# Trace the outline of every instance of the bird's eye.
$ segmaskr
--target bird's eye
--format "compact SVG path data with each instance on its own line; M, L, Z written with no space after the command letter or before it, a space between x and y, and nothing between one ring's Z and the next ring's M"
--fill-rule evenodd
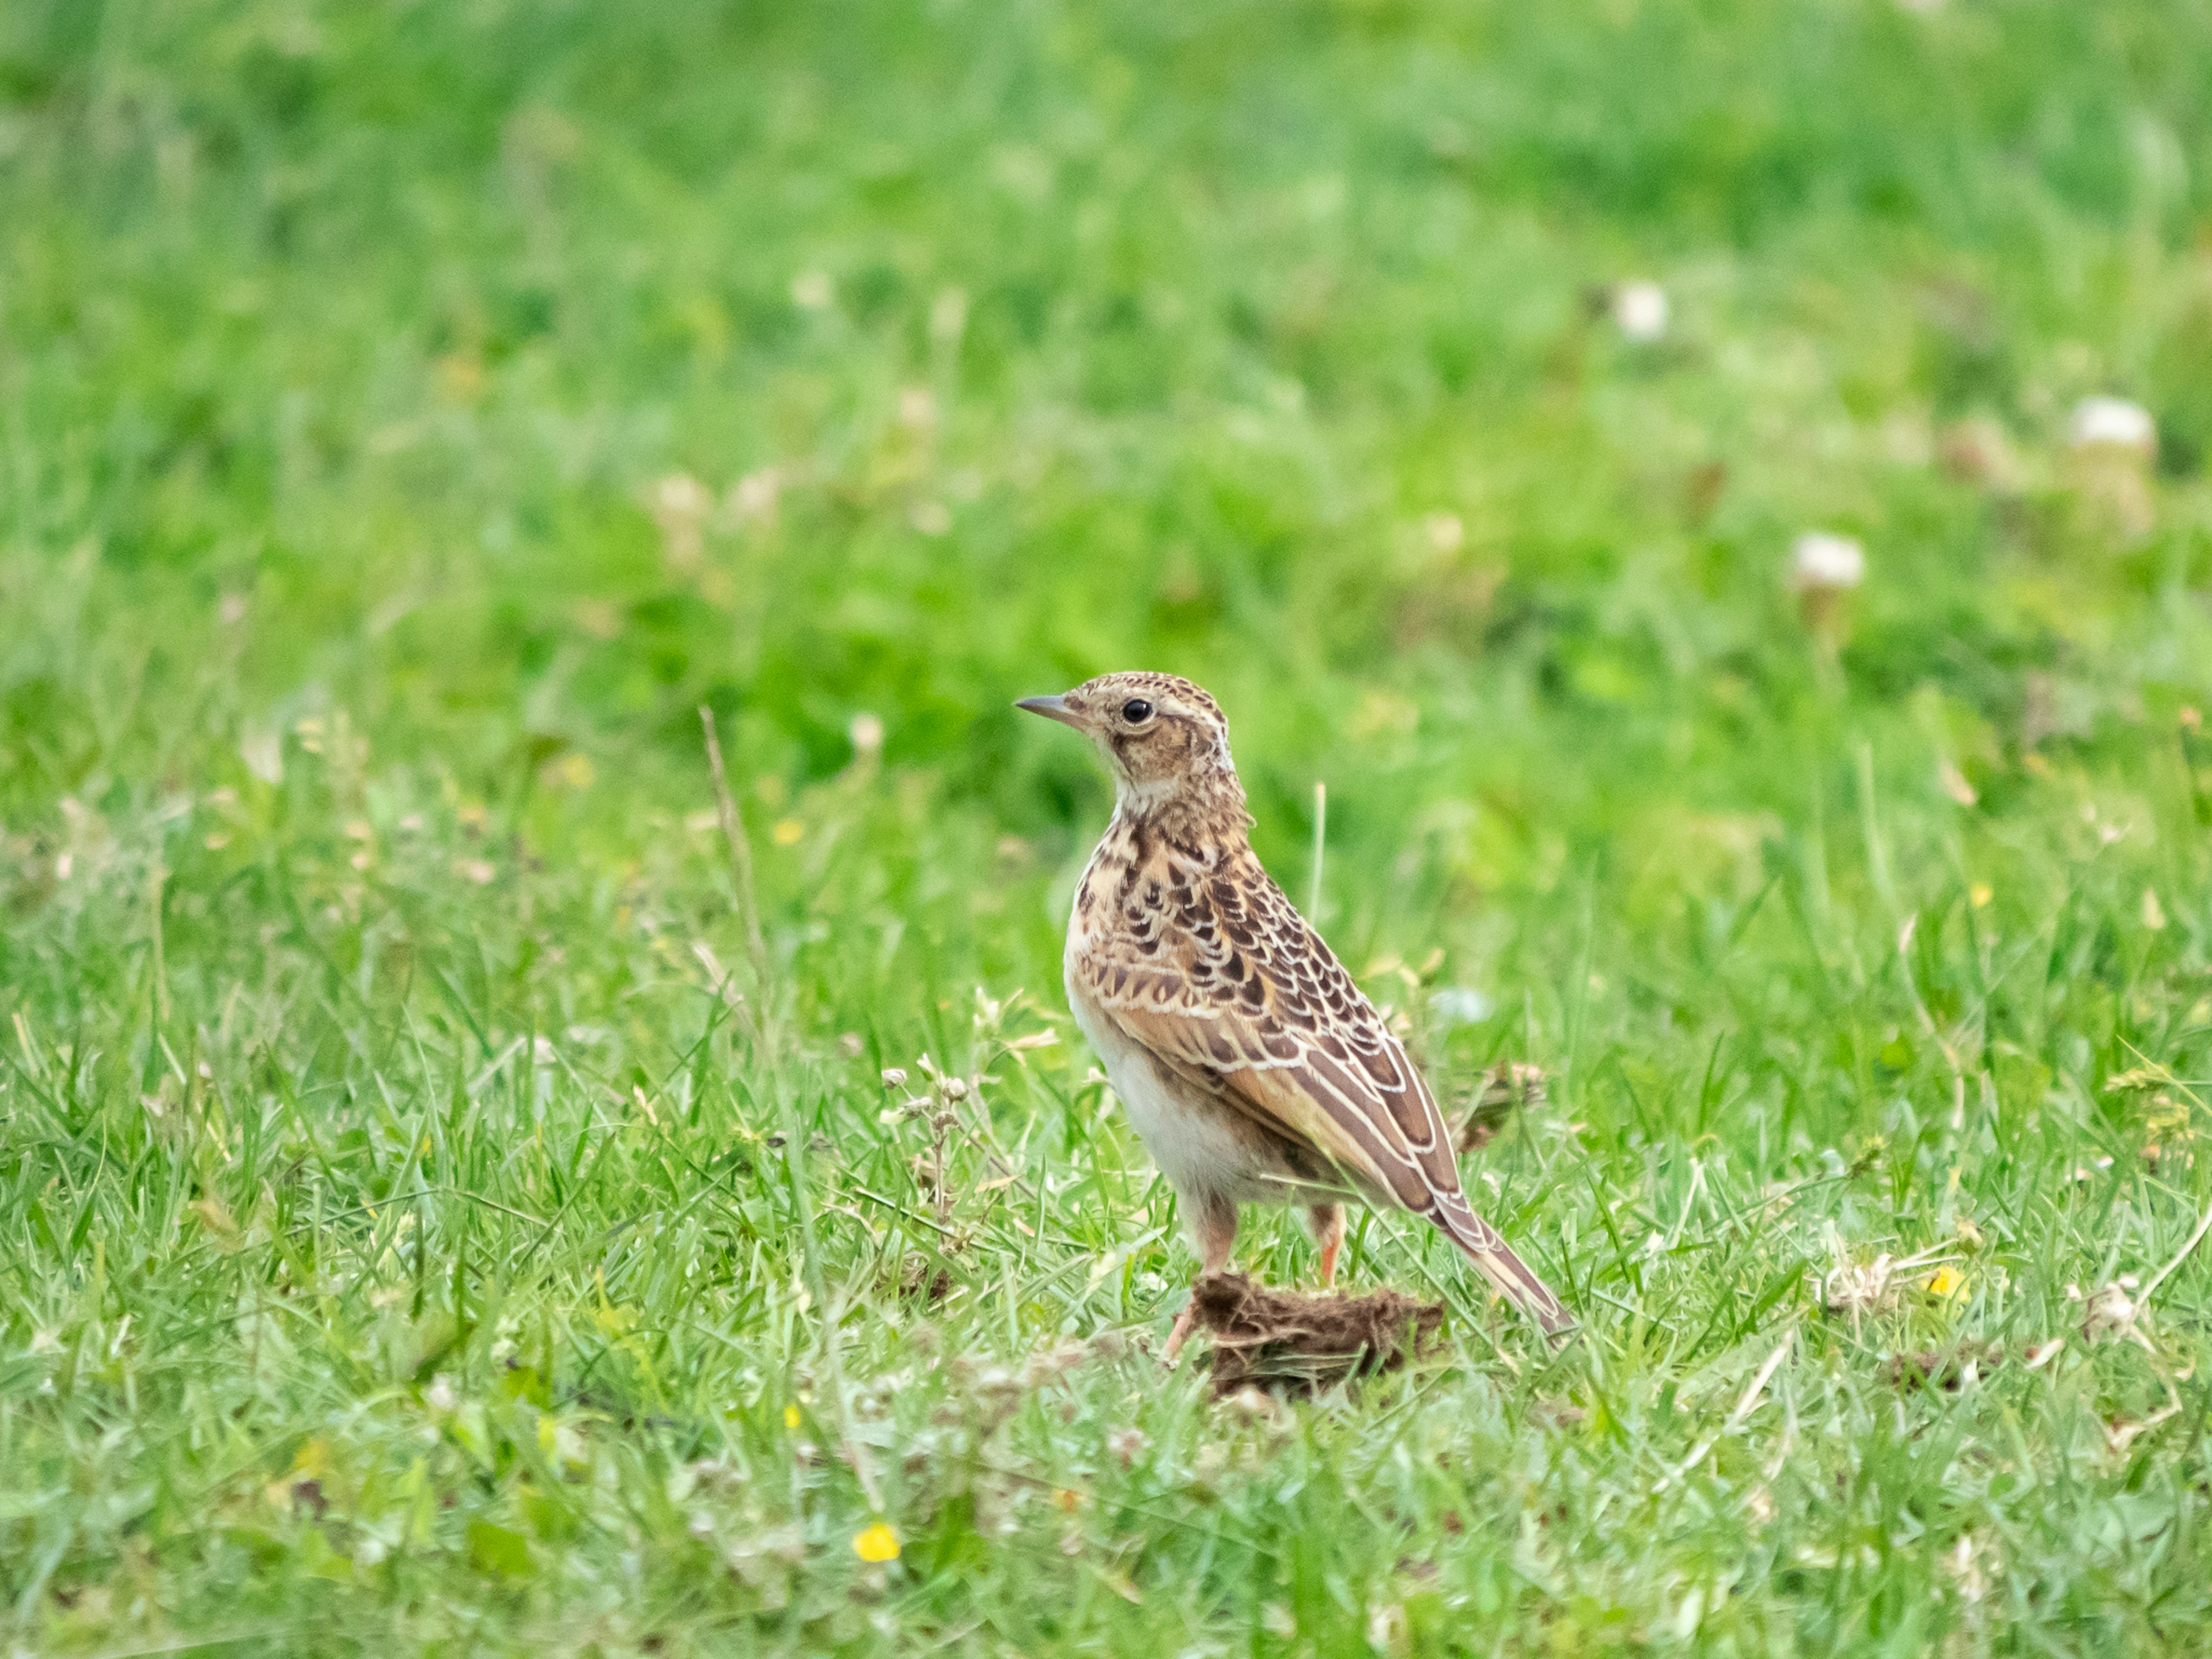
M1138 698L1127 701L1121 711L1123 720L1132 725L1141 724L1151 718L1153 713L1152 704L1144 699Z

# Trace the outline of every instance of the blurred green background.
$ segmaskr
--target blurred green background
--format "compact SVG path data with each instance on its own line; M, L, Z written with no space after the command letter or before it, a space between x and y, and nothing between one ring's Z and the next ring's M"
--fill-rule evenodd
M0 9L0 1462L31 1473L0 1505L0 1583L20 1640L109 1652L198 1632L283 1650L476 1639L608 1651L770 1640L789 1652L930 1638L983 1652L1175 1643L1164 1650L1607 1650L1705 1638L1750 1650L2140 1650L2204 1631L2201 1269L2170 1281L2171 1330L1948 1418L1937 1389L1877 1473L1854 1449L1904 1412L1881 1354L2076 1331L2075 1291L2164 1263L2208 1195L2191 1140L2212 1018L2212 9L2198 0L1605 0L1601 3L586 4L569 0L13 0ZM1319 921L1461 1103L1498 1059L1543 1064L1552 1098L1486 1154L1496 1212L1591 1320L1592 1370L1504 1372L1469 1338L1425 1419L1535 1469L1474 1496L1392 1486L1396 1428L1308 1421L1296 1452L1193 1476L1209 1408L1140 1361L1002 1431L1047 1483L1128 1482L1109 1571L1045 1521L976 1553L980 1450L919 1450L888 1495L785 1445L784 1403L851 1417L842 1388L949 1391L874 1264L945 1261L954 1345L988 1359L1170 1312L1191 1263L1072 1038L990 1097L1052 1238L988 1217L951 1249L873 1079L920 1054L985 1067L1013 993L1056 1011L1061 906L1110 799L1091 756L1007 704L1125 666L1188 673L1225 704L1270 867L1306 900L1316 781L1330 791ZM1771 1437L1696 1514L1635 1507L1728 1407L1784 1325L1804 1320L1803 1409L1838 1424L1766 1533L1742 1520ZM1807 1273L1959 1239L1977 1214L1970 1302L1824 1325ZM700 743L711 708L753 841L770 975L749 979ZM609 1508L547 1521L526 1466L574 1422ZM785 1600L697 1564L788 1524L802 1533ZM1863 583L1811 598L1792 586L1792 547L1818 532L1863 547ZM534 1340L522 1427L453 1429ZM911 1542L889 1583L845 1543L884 1504ZM1298 1540L1380 1504L1400 1517L1301 1567ZM1963 1475L2015 1457L2075 1471L2063 1493ZM2185 1384L2188 1415L2113 1452L2094 1424L2140 1422ZM2155 437L2095 441L2094 397L2126 399ZM1310 1271L1301 1237L1251 1230L1268 1273ZM1121 1263L1036 1285L1036 1250ZM286 1286L320 1322L232 1315ZM744 1035L752 1006L785 1022L781 1054ZM1097 1449L1140 1422L1158 1462ZM342 1592L362 1621L340 1633L309 1616ZM1520 1517L1559 1517L1550 1567Z
M2014 744L2030 673L2072 674L2096 689L2073 718L2190 683L2187 590L2207 580L2199 482L2212 426L2212 257L2203 246L2212 23L2200 8L1783 6L1117 8L1109 16L993 7L23 5L6 20L7 810L23 819L58 794L204 768L238 731L341 708L382 749L438 751L475 787L514 789L534 750L620 755L622 793L667 787L637 767L695 765L699 701L740 720L750 756L798 783L844 765L853 712L885 717L886 754L1030 829L1097 799L1082 758L1013 727L1007 696L1133 662L1188 670L1224 694L1274 817L1299 809L1312 775L1401 756L1528 781L1569 836L1613 829L1598 795L1664 764L1692 795L1790 791L1790 778L1733 767L1796 720L1810 687L1781 584L1790 537L1829 527L1866 538L1874 565L1844 677L1855 700L1893 708L1925 687ZM2135 535L2077 521L2044 475L2077 397L2130 394L2159 417L2162 512ZM1948 422L1998 422L2025 479L1998 497L1930 464ZM1667 284L1668 336L1639 350L1591 313L1590 291L1635 276ZM655 524L665 478L696 482L696 528Z

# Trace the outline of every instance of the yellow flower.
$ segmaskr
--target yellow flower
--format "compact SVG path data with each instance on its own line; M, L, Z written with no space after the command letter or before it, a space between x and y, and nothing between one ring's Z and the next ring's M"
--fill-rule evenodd
M805 832L804 825L798 819L786 818L777 822L772 828L771 839L777 847L789 847L794 845L803 838Z
M896 1530L887 1522L878 1521L857 1533L851 1542L854 1552L864 1561L873 1564L887 1562L897 1559L900 1553L900 1541Z
M797 1405L787 1405L784 1409L783 1419L786 1429L795 1431L801 1426L801 1413Z
M1970 904L1975 908L1984 908L1990 903L1993 896L1993 890L1988 884L1977 882L1972 884L1969 890Z
M1931 1277L1927 1288L1929 1296L1940 1299L1948 1298L1964 1291L1967 1282L1965 1275L1947 1265L1938 1268Z

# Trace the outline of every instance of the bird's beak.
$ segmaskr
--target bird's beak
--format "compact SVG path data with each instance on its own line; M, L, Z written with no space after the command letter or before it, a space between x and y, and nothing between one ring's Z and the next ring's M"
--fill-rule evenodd
M1068 708L1062 696L1055 695L1023 699L1013 704L1016 708L1074 726L1080 724L1079 718L1074 711Z

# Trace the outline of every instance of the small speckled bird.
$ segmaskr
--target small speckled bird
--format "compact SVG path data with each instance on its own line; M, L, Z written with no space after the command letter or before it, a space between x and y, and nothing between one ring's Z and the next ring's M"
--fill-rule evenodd
M1073 1010L1139 1135L1179 1196L1182 1216L1206 1270L1219 1270L1231 1255L1240 1201L1305 1205L1321 1251L1323 1283L1331 1282L1345 1224L1341 1194L1422 1215L1443 1231L1514 1305L1553 1334L1572 1326L1555 1295L1465 1200L1449 1132L1421 1074L1364 994L1259 862L1248 843L1251 817L1231 757L1226 722L1214 699L1190 681L1159 673L1118 672L1098 677L1060 696L1024 699L1017 707L1067 724L1095 741L1116 780L1116 810L1078 886L1066 941L1064 973ZM1193 1316L1187 1308L1170 1339L1170 1357L1179 1349Z

